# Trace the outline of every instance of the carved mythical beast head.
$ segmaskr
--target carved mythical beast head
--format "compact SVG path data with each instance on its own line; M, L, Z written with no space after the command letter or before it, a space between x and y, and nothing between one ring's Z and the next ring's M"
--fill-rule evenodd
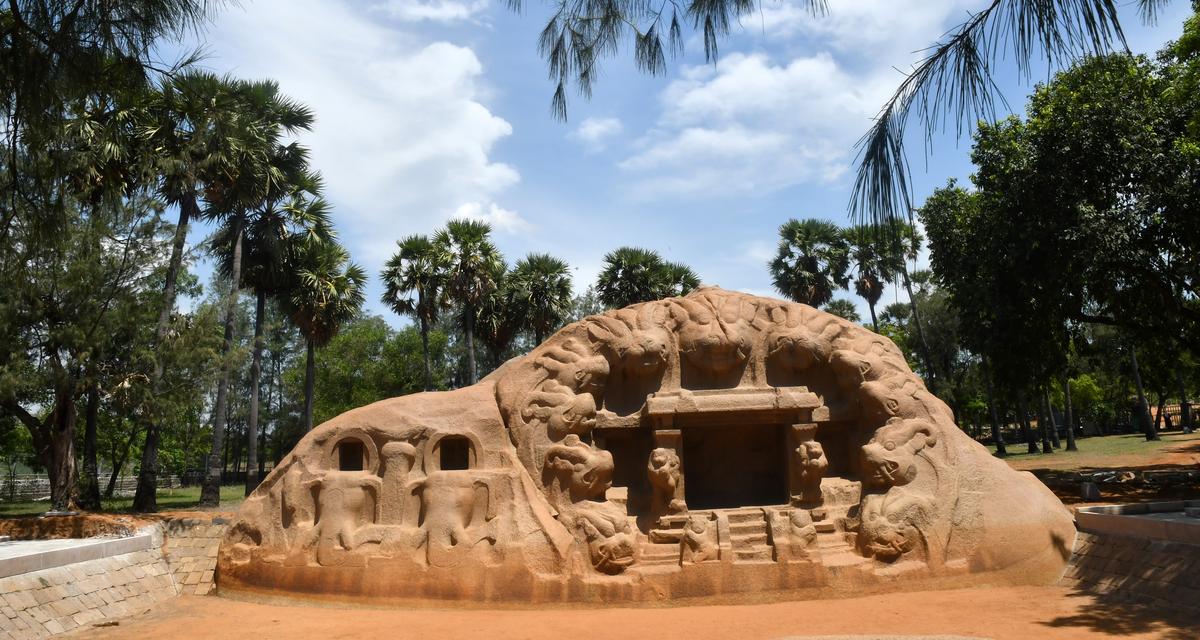
M916 456L921 450L936 445L936 438L931 424L923 420L910 419L891 421L876 431L873 437L861 450L861 462L865 483L877 487L901 486L912 482L917 476Z

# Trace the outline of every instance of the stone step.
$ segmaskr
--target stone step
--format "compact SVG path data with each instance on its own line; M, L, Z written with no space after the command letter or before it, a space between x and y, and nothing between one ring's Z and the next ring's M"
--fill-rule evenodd
M772 548L765 546L756 546L747 548L734 549L734 560L742 562L749 561L773 561Z
M821 534L833 533L837 531L835 523L830 521L822 521L814 523L817 532Z
M768 540L768 535L764 532L759 533L745 534L735 534L731 535L731 541L732 545L735 549L740 548L758 546L767 546Z
M752 522L757 522L761 523L765 520L763 512L758 509L747 509L749 510L726 511L727 518L730 523L731 527L736 524Z
M831 553L827 553L823 552L821 556L821 563L827 567L848 567L862 565L871 562L871 561L853 552L848 548L844 551L835 551Z
M765 532L766 530L766 525L765 521L761 521L757 522L740 522L736 524L730 524L730 531L731 535Z

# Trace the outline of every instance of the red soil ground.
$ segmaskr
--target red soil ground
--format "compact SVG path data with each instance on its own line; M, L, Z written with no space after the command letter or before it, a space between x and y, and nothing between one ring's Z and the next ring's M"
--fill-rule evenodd
M252 640L318 638L329 640L356 638L423 639L485 638L489 640L586 638L606 639L700 640L706 638L774 638L848 634L951 635L996 639L1196 638L1200 631L1200 620L1175 617L1169 612L1112 604L1059 587L1009 587L876 595L861 598L741 605L582 609L570 608L484 610L466 608L374 609L246 602L217 597L184 596L112 627L79 630L86 637L111 639L168 638L175 640L222 638Z

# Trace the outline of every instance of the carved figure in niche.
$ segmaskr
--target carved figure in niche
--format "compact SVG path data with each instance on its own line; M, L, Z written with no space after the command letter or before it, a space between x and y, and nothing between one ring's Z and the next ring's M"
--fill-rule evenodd
M702 370L720 374L730 371L746 362L753 342L748 336L749 327L738 318L726 321L719 317L709 308L697 301L685 298L672 300L671 310L677 324L680 351L692 365Z
M684 559L696 563L718 559L719 552L714 529L708 520L699 516L694 516L688 519L682 538Z
M795 450L800 476L801 500L803 504L818 504L822 502L821 481L828 466L828 461L825 455L821 443L811 438L803 440Z
M618 364L625 375L632 378L651 378L659 375L664 371L668 358L668 350L671 337L666 329L652 322L648 315L651 304L645 304L647 310L639 314L636 330L616 317L609 315L593 316L586 320L589 337L599 344L602 349L611 355L611 359Z
M559 346L552 343L542 351L541 356L535 361L536 365L546 370L549 377L558 383L578 393L585 393L597 396L601 394L609 372L609 363L603 356L590 353L586 346L569 337Z
M800 549L807 549L816 541L817 533L815 525L809 512L803 509L792 509L789 516L790 530L790 540L793 548Z
M552 445L546 450L545 467L544 473L557 481L560 488L566 491L571 502L576 502L590 498L603 496L611 484L614 467L613 457L610 452L582 442L576 434L568 434L562 443Z
M870 491L862 498L858 542L859 548L865 555L889 563L914 549L923 541L922 528L928 526L933 510L933 496L912 486L919 476L918 461L926 448L934 446L937 442L931 423L916 419L900 420L896 419L879 429L868 443L862 447L860 459L865 485Z
M583 501L574 505L576 520L587 542L590 560L596 569L607 574L614 575L622 572L634 563L636 540L628 519L621 510L609 503Z
M426 534L426 546L427 560L431 566L448 567L456 566L479 542L486 541L492 545L496 544L496 534L490 522L496 518L496 506L492 504L488 485L467 475L452 473L436 473L426 480L421 492L421 498L424 514L421 525Z
M547 433L552 440L560 440L569 434L586 435L595 426L596 410L595 398L589 393L574 394L571 390L554 380L547 380L540 389L532 391L522 412L523 419L527 422L540 422L546 425Z
M653 490L652 506L653 514L686 512L686 503L681 499L676 498L677 489L681 476L681 465L679 457L674 450L667 448L656 448L650 454L647 467L648 479Z
M367 543L378 543L382 538L382 530L371 525L377 523L376 511L382 480L370 472L362 471L351 472L329 471L315 484L320 487L318 501L320 517L316 525L317 548L316 559L321 566L334 566L346 563L350 552Z

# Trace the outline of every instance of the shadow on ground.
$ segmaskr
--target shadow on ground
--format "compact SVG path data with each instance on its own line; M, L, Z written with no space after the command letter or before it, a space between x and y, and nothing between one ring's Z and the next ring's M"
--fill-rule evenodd
M1130 603L1127 597L1076 592L1067 597L1078 598L1085 597L1093 599L1090 603L1082 605L1074 615L1062 616L1040 624L1057 628L1085 628L1091 631L1121 637L1137 634L1155 633L1165 640L1195 640L1200 632L1200 615L1176 611L1164 607Z

